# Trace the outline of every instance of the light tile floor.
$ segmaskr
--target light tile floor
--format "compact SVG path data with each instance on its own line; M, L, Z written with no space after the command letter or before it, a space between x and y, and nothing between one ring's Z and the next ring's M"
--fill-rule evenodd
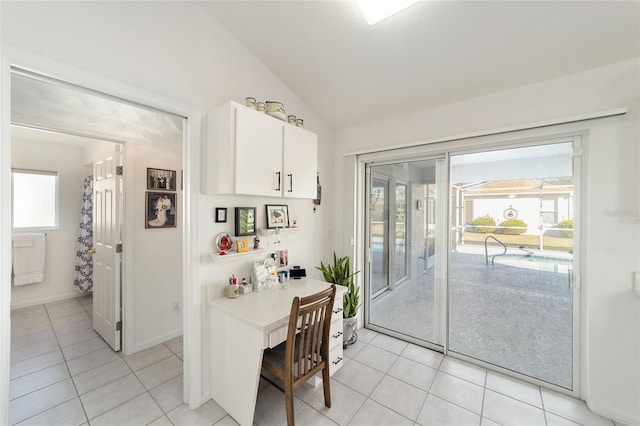
M112 351L91 329L91 297L82 297L64 301L12 311L12 348L9 417L10 424L31 425L233 425L237 424L215 402L209 401L196 410L190 410L182 401L182 337L126 357ZM325 408L322 390L305 385L296 392L296 422L300 425L481 425L615 425L610 421L589 411L584 402L517 380L369 330L360 329L358 342L345 351L343 366L331 380L332 409ZM282 425L286 423L283 393L266 382L261 382L254 418L255 425Z

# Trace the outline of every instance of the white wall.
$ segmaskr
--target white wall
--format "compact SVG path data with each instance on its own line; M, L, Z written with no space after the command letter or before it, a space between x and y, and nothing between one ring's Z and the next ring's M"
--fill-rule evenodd
M59 172L59 229L47 231L46 246L45 278L43 282L21 286L12 286L11 308L14 309L83 295L73 287L76 247L82 202L83 182L85 176L83 147L49 143L37 136L40 132L35 132L34 139L14 138L12 142L12 167L17 168Z
M183 191L181 191L182 145L181 141L167 141L159 139L157 145L134 143L135 182L134 191L134 275L133 284L134 288L135 344L135 351L147 348L182 334L182 311L183 307L182 284L182 203ZM156 168L177 171L176 192L176 228L152 229L145 229L145 217L147 168ZM174 303L179 303L179 310L174 310Z
M132 250L134 262L124 267L133 270L131 285L133 289L134 318L126 332L132 334L133 347L128 349L131 354L182 334L182 240L181 207L178 208L177 228L145 229L146 177L147 167L174 170L178 176L177 203L181 203L180 172L182 165L182 140L168 140L159 135L156 143L152 146L142 142L130 141L125 160L134 172L133 203L133 218L134 240L129 243L128 250ZM59 144L45 140L46 133L34 132L35 141L21 137L13 139L12 152L13 167L29 169L58 171L60 195L60 230L48 231L45 280L41 283L16 287L12 287L12 309L80 296L73 286L76 245L82 199L83 178L88 174L86 165L114 154L115 144L96 140L89 141L85 147ZM176 302L180 310L173 309Z
M289 111L305 119L305 128L319 134L319 167L325 197L317 213L298 213L303 232L297 243L305 242L297 260L293 256L290 261L310 267L329 257L333 248L341 244L344 219L340 205L343 199L342 186L351 184L352 174L343 176L343 153L358 149L390 145L571 115L625 105L634 108L628 116L629 152L638 150L630 145L637 142L637 63L626 63L555 81L344 130L335 143L332 130L291 90L232 37L197 4L153 2L2 2L2 38L3 42L81 69L199 108L203 111L229 100L241 101L247 96L282 100ZM588 351L586 359L590 382L587 396L593 408L627 419L629 423L640 421L637 384L640 380L637 364L640 353L637 301L628 298L630 271L640 269L637 223L620 213L637 208L636 195L629 195L624 189L637 184L637 155L620 155L616 147L621 146L616 130L609 129L606 141L599 139L603 151L592 157L590 166L608 176L595 186L590 206L610 225L611 233L606 236L591 227L590 255L595 261L586 272L585 291L591 291L587 304L589 320L586 333ZM209 282L222 279L232 270L245 270L246 266L210 263L205 257L215 234L225 228L213 223L213 206L248 205L244 198L201 195L199 199L201 219L199 223L201 256L192 262L203 265L200 281L186 284L201 288ZM599 260L603 249L617 239L621 241L614 246L615 259ZM290 203L290 208L302 211L313 208L309 200ZM601 199L611 203L607 209L618 213L605 216ZM616 366L610 368L609 357L616 360ZM635 176L635 180L626 180L624 173ZM209 346L205 329L203 347Z
M553 132L588 132L583 177L589 190L582 205L584 245L582 276L582 355L583 369L582 396L594 411L629 424L640 424L640 300L631 292L631 272L640 269L640 223L638 219L638 186L639 94L638 76L640 71L637 59L599 69L538 84L393 118L339 131L336 136L335 164L343 165L343 153L397 145L578 115L621 107L630 108L626 116L580 123L498 137L502 139L554 134ZM342 167L336 171L336 180L340 181L343 171ZM479 141L471 139L463 143L471 146ZM344 235L347 247L350 235ZM336 212L336 218L346 213Z
M182 140L172 140L164 135L159 135L154 145L139 140L129 141L123 146L125 170L125 175L133 171L133 179L125 179L125 209L132 210L132 214L124 219L132 221L124 226L133 230L133 241L127 240L127 235L123 235L126 253L133 253L129 258L125 258L125 269L130 270L132 274L124 273L125 286L132 288L133 301L125 299L124 304L134 304L133 321L123 317L125 332L133 342L133 347L126 349L130 354L163 342L182 334L182 240L181 207L182 197L180 172L182 165ZM152 229L145 229L145 218L147 179L147 168L156 168L176 171L178 178L176 184L177 224L176 228ZM85 162L89 163L106 158L114 153L116 144L102 141L91 141L85 152ZM174 304L178 302L179 310L174 309ZM126 204L131 201L133 205Z
M338 224L334 222L335 198L333 172L333 131L291 90L228 33L199 4L188 2L2 2L2 39L5 43L77 68L201 109L203 113L229 100L243 103L245 97L252 96L258 99L275 99L283 102L288 112L304 118L306 129L318 134L318 165L325 198L315 214L310 200L288 202L292 215L296 215L303 230L289 236L290 263L305 265L308 271L318 276L312 268L323 259L328 259L333 250L335 230ZM212 249L211 243L218 232L232 229L232 221L226 227L213 223L213 209L217 206L257 206L259 213L266 200L240 197L199 195L196 204L200 205L199 236L200 253L187 268L201 264L200 281L186 284L203 290L206 284L225 278L230 272L243 273L248 265L214 264L208 260L207 253ZM206 328L202 334L204 351L208 351L209 338ZM204 352L203 368L208 368L207 352ZM202 392L206 392L211 385L205 381ZM143 301L148 305L155 304L152 298ZM206 299L202 310L206 315ZM201 323L206 324L205 314Z

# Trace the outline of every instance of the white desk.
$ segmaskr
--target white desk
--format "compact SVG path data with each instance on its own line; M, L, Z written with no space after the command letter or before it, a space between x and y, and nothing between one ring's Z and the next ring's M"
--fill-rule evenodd
M273 289L241 295L235 299L226 298L216 291L210 292L208 301L211 315L211 373L212 399L217 403L241 425L252 426L257 395L262 359L263 349L273 347L286 340L287 328L293 297L304 297L326 289L330 284L323 281L306 278L298 280L290 280L288 290L280 290L277 286ZM336 306L340 307L340 311L332 315L342 317L342 301L346 288L342 286L336 286ZM339 352L341 357L342 343ZM341 327L339 337L341 342Z

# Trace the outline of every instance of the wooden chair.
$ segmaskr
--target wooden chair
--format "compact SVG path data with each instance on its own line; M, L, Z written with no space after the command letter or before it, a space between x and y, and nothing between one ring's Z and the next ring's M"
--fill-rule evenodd
M275 347L264 351L262 367L267 371L284 382L284 389L286 405L287 422L288 426L294 426L294 393L297 388L315 374L322 371L325 406L331 408L331 403L329 369L329 335L332 310L336 291L335 284L326 290L303 298L295 297L292 304L286 341Z

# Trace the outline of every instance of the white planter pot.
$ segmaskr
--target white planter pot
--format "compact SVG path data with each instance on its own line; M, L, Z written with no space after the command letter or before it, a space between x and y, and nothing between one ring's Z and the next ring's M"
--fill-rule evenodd
M357 323L357 317L351 317L349 318L343 318L343 344L346 348L346 345L355 343L357 339L357 335L355 331Z

